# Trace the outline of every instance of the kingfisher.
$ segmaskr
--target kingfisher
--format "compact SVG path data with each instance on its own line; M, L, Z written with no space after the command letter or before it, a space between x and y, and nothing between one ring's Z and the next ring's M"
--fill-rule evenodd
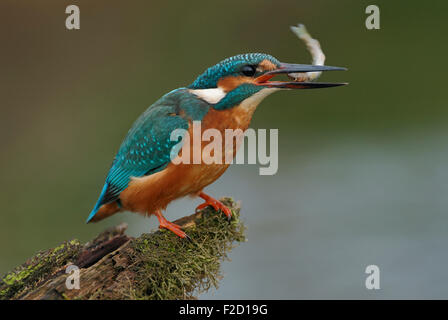
M86 222L95 222L122 211L136 212L145 216L155 215L159 222L159 227L168 229L181 238L187 237L186 233L176 224L167 220L162 213L171 201L186 196L200 197L205 201L195 209L200 210L209 206L231 218L231 210L218 200L205 193L203 189L221 176L230 164L227 160L220 163L189 162L174 163L172 152L178 152L177 156L181 155L184 147L198 142L203 149L202 141L172 140L171 133L178 128L192 135L193 122L200 121L201 130L214 129L224 134L226 129L240 130L245 131L249 127L254 111L262 100L272 93L281 90L322 88L339 86L346 83L329 83L286 81L275 81L270 79L278 75L337 70L347 70L343 68L327 66L283 63L269 54L257 53L248 53L230 57L207 69L189 86L176 89L166 94L144 111L131 127L118 150L106 178L101 194ZM235 156L237 149L235 144L231 157Z

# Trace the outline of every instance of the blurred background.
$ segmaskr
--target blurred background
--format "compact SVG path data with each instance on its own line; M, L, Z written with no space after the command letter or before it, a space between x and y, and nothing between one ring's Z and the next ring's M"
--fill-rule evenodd
M0 230L0 275L5 273L39 251L75 237L85 242L107 227L125 221L129 223L129 233L135 236L158 227L155 218L147 219L131 213L118 214L97 224L84 223L98 196L113 157L123 137L138 115L165 93L175 88L188 85L208 67L229 56L249 52L266 52L285 62L310 63L310 57L304 46L288 28L301 21L321 43L327 57L326 65L347 66L350 71L324 74L321 81L348 81L350 85L342 88L276 93L265 100L255 113L252 128L279 128L279 170L275 176L260 176L256 165L234 165L206 191L217 197L229 196L242 201L242 217L246 223L248 240L230 253L231 262L223 263L224 278L218 290L203 294L201 298L343 299L412 298L448 298L447 250L448 166L448 117L446 80L448 45L446 40L448 3L444 1L226 1L110 1L97 0L32 1L2 0L0 4L1 73L0 162L1 191ZM185 199L170 205L166 215L170 221L192 212L201 201ZM79 5L81 13L81 30L70 31L65 28L65 7L71 4ZM381 271L381 290L365 290L365 267L371 264L378 265ZM381 12L381 30L367 30L365 8L370 4L379 5Z

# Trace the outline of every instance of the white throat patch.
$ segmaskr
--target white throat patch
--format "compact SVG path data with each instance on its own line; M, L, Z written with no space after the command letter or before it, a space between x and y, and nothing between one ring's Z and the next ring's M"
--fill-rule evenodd
M202 99L211 104L215 104L222 100L226 95L226 92L220 88L218 87L219 88L198 89L189 89L189 91L197 96Z

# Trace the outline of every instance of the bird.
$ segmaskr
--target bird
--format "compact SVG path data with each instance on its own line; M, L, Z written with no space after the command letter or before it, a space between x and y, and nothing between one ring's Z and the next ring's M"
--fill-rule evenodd
M323 88L339 86L346 83L329 83L286 81L275 81L271 79L278 75L302 72L345 70L346 68L317 65L283 63L273 56L263 53L247 53L229 57L210 67L197 77L192 84L174 90L166 94L144 111L133 124L122 142L113 160L100 195L86 222L95 222L122 211L130 211L146 216L155 215L159 222L159 228L169 230L181 238L189 238L181 227L167 220L162 213L173 200L187 196L200 197L205 201L195 209L200 210L209 206L231 218L233 212L220 201L205 193L203 189L219 178L228 169L229 163L174 163L172 153L178 152L177 156L181 155L183 149L175 151L175 146L179 146L179 140L172 141L171 134L176 128L191 133L193 121L200 121L202 131L211 128L223 133L227 129L248 129L255 110L261 101L271 93L282 90ZM238 149L234 147L231 151L233 157ZM181 147L187 147L187 141Z

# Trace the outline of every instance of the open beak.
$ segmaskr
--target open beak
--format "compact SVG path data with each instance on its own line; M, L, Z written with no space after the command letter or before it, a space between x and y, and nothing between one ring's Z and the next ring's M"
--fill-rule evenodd
M282 74L304 73L307 72L334 71L344 71L348 69L342 67L338 67L315 65L293 64L285 63L281 63L279 68L267 72L260 76L255 79L257 85L264 86L270 88L297 89L307 89L320 88L333 87L345 85L348 83L332 83L314 82L284 81L268 81L277 75Z

